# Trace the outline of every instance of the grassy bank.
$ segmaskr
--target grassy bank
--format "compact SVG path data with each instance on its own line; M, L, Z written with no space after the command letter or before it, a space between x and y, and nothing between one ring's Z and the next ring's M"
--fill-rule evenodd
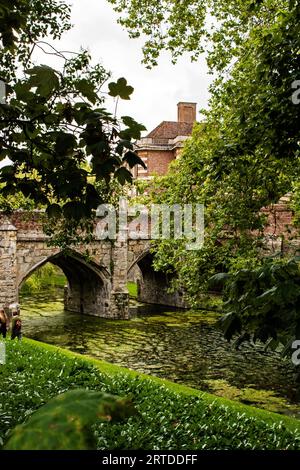
M127 285L128 290L129 294L130 297L133 298L137 298L137 284L133 282L128 282Z
M48 263L43 266L35 271L24 283L21 289L21 294L29 294L39 292L46 289L49 290L49 289L63 288L67 283L66 278L60 269L53 265Z
M130 418L127 422L118 424L106 423L95 424L94 431L97 437L99 449L196 449L300 449L300 423L296 420L212 396L193 389L156 378L152 378L108 363L88 358L48 345L29 340L25 340L20 344L7 341L7 364L0 367L0 442L5 442L10 431L16 424L21 423L35 410L54 396L71 388L84 387L93 390L101 390L121 396L131 396L139 412L138 416Z

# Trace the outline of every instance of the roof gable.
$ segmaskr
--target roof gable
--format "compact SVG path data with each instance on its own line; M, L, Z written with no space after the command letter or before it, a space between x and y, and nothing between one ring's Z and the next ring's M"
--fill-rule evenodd
M193 127L193 123L180 122L170 121L164 121L159 125L147 135L147 138L162 139L173 139L179 136L187 136L191 135Z

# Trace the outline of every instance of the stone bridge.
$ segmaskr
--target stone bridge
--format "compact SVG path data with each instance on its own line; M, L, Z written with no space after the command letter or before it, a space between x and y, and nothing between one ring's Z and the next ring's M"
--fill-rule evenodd
M40 212L31 212L17 211L8 218L0 214L0 305L7 305L18 301L20 288L26 279L38 268L49 262L59 267L65 273L68 283L65 289L65 309L69 311L109 318L129 319L129 296L127 286L128 279L132 277L133 273L138 273L138 300L148 303L159 304L180 307L185 307L181 292L171 294L167 292L169 283L165 273L155 272L152 266L152 255L150 251L150 241L141 239L124 241L99 240L95 237L94 241L87 245L74 247L66 253L55 247L49 245L49 240L43 231ZM88 257L85 255L88 249Z
M40 212L15 211L9 218L0 213L0 306L18 301L20 288L26 279L38 268L49 262L59 267L65 273L68 283L65 289L65 310L109 318L129 319L129 296L127 286L128 280L134 278L138 281L138 298L141 302L187 308L182 292L168 293L170 281L164 273L154 271L152 266L153 256L150 251L151 242L147 239L120 241L100 240L95 236L93 241L87 245L74 247L66 253L55 247L49 245L49 240L44 233ZM300 249L299 232L292 225L293 214L289 207L289 198L285 197L271 207L261 210L267 215L267 222L264 230L266 255L276 252L288 252Z

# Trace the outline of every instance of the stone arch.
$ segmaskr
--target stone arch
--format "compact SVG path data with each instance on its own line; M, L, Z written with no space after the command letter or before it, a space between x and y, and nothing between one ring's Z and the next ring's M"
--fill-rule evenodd
M80 254L74 251L69 251L66 253L60 252L52 253L48 256L45 256L30 267L23 276L18 287L20 288L24 281L37 269L49 262L59 267L64 273L67 279L68 283L65 289L64 303L65 309L77 313L101 316L108 316L109 312L111 287L110 276L106 268L95 263L88 261Z
M153 267L153 255L148 248L142 252L130 265L128 271L128 275L135 266L139 267L141 273L141 277L137 284L138 284L138 300L142 302L154 304L178 307L182 308L186 307L183 297L183 293L181 291L175 292L168 292L170 285L171 277L161 271L155 271Z

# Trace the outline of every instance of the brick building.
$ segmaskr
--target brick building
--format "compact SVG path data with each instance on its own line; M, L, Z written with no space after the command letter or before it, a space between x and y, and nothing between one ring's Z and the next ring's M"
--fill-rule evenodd
M177 121L164 121L160 124L145 137L136 142L136 151L147 167L147 170L140 166L135 167L134 172L134 177L140 179L148 179L155 175L163 175L167 173L170 162L177 158L183 146L184 141L191 135L193 126L196 119L196 103L184 102L180 102L177 106L177 110L178 116Z

